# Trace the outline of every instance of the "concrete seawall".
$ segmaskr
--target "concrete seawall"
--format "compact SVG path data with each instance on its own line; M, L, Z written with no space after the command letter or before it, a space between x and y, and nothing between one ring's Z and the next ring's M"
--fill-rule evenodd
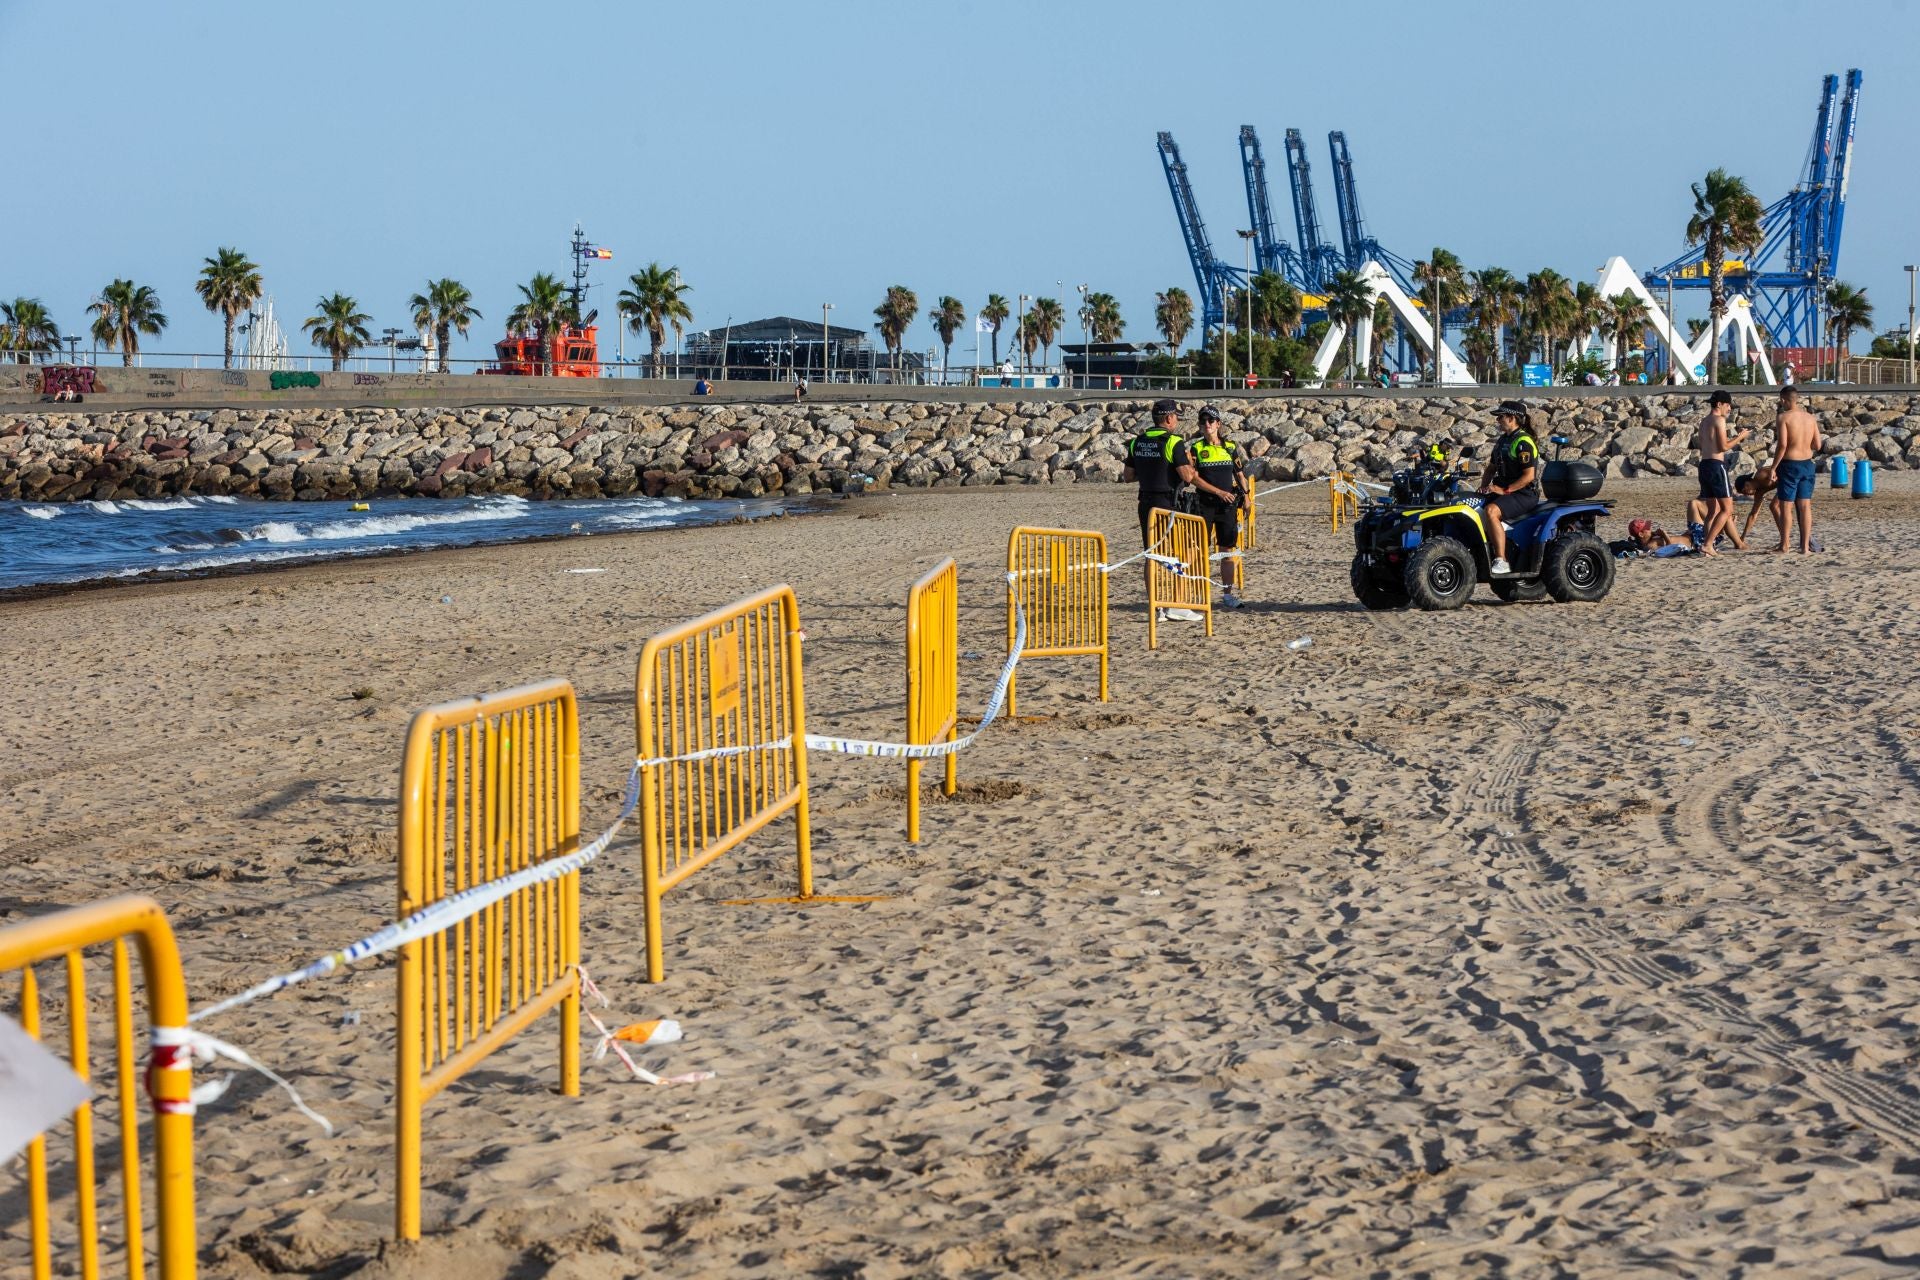
M50 406L0 413L0 498L48 501L200 494L306 499L511 493L536 497L644 494L695 497L803 493L867 486L922 487L1108 482L1120 479L1125 441L1142 426L1151 397L1073 400L762 403L331 407L289 405L132 409ZM1245 447L1255 477L1281 480L1320 475L1338 467L1380 477L1402 463L1421 439L1480 446L1490 439L1497 388L1460 395L1327 394L1219 401L1229 434ZM1617 477L1689 474L1691 434L1706 408L1704 391L1527 398L1539 433L1569 436L1568 456L1586 456ZM1829 448L1891 470L1920 467L1920 392L1808 393L1806 403L1823 421ZM1736 421L1760 427L1772 421L1772 394L1736 393Z

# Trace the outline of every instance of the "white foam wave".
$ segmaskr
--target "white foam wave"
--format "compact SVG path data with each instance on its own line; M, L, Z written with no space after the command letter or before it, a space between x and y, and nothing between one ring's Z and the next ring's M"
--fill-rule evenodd
M240 499L234 496L222 495L209 495L195 499L195 501L210 504L230 505L239 503Z
M23 514L32 518L44 520L50 520L56 518L59 514L59 510L53 507L45 506L27 506L20 508Z
M173 500L156 501L132 499L124 500L124 508L146 512L161 512L191 509L196 503L186 497Z
M242 532L245 541L262 541L274 544L294 544L312 541L333 541L402 534L424 528L521 518L526 512L509 506L499 505L428 515L392 515L372 516L359 520L335 521L308 526L288 521L269 521Z
M119 513L120 508L114 501L90 501L88 505L97 513L110 515Z

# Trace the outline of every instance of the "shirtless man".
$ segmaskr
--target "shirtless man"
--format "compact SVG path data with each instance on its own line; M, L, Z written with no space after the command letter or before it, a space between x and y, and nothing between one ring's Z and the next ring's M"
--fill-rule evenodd
M1731 395L1724 390L1717 390L1710 396L1710 412L1698 428L1696 444L1699 453L1700 499L1706 506L1709 514L1702 553L1708 556L1718 555L1713 546L1720 534L1731 530L1735 515L1733 495L1724 454L1751 435L1751 430L1743 430L1730 438L1727 433L1727 423L1731 410Z
M1812 521L1811 501L1815 485L1816 469L1813 459L1824 445L1817 420L1799 405L1799 393L1795 387L1787 386L1780 392L1780 410L1776 426L1777 443L1771 468L1778 485L1776 503L1780 533L1779 553L1788 552L1790 515L1797 517L1802 554L1811 553Z
M1760 466L1755 473L1741 476L1735 483L1736 494L1752 498L1752 506L1744 523L1740 536L1743 541L1749 535L1761 509L1761 499L1767 494L1776 490L1778 485L1770 462ZM1768 503L1777 524L1783 524L1784 514L1777 498Z

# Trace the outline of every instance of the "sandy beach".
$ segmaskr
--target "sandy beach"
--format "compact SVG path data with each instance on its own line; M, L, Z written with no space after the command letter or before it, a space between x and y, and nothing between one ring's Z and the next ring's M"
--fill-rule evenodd
M792 892L792 827L784 822L668 899L665 984L645 984L637 851L624 841L584 877L585 961L621 1019L678 1017L687 1041L641 1057L659 1071L713 1070L711 1082L652 1089L590 1061L581 1099L558 1097L550 1018L428 1107L425 1240L391 1245L393 969L383 962L258 1003L209 1027L289 1075L340 1130L325 1139L259 1077L244 1077L197 1121L203 1273L216 1277L950 1276L1895 1275L1920 1264L1920 1091L1915 1090L1920 894L1908 861L1920 830L1920 483L1895 474L1869 502L1818 491L1824 555L1629 562L1598 606L1475 604L1454 614L1364 613L1347 590L1348 540L1327 530L1324 489L1292 490L1265 510L1244 612L1165 627L1148 653L1140 577L1114 579L1112 701L1098 702L1091 661L1048 659L1022 666L1019 710L962 758L958 801L929 804L921 845L904 841L903 764L813 758L817 888L883 900L803 909L722 900ZM607 824L633 753L633 665L648 634L781 580L796 587L806 628L810 728L898 738L906 586L948 553L961 565L962 706L982 705L1004 654L1004 544L1015 523L1104 529L1120 551L1135 543L1131 490L1082 485L876 494L798 519L348 562L1 603L0 923L129 890L157 896L179 930L195 1005L369 933L393 913L396 773L410 715L434 701L564 675L582 697L586 830ZM1635 514L1678 528L1692 481L1609 484L1615 538ZM19 1194L0 1213L0 1271L25 1257Z

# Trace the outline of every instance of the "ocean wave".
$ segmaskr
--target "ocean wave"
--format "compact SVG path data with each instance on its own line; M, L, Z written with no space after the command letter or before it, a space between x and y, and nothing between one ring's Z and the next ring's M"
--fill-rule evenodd
M267 551L237 551L233 554L170 562L158 565L129 567L107 575L114 578L131 578L158 572L169 573L190 572L252 564L261 564L325 558L335 554L325 548L316 547L307 549ZM356 550L362 553L405 549L404 544L378 544Z
M156 501L150 500L126 499L122 504L125 508L145 512L161 512L193 509L196 504L192 499L186 498Z
M372 516L359 520L334 521L308 526L288 521L269 521L240 533L244 541L262 541L273 544L294 544L312 541L331 541L396 535L426 528L522 518L527 513L515 507L503 504L466 510L425 515L404 514Z
M119 513L120 508L115 502L106 500L98 500L87 503L97 513L110 515Z
M46 506L25 506L21 508L22 514L32 518L44 520L52 520L60 514L58 508Z

